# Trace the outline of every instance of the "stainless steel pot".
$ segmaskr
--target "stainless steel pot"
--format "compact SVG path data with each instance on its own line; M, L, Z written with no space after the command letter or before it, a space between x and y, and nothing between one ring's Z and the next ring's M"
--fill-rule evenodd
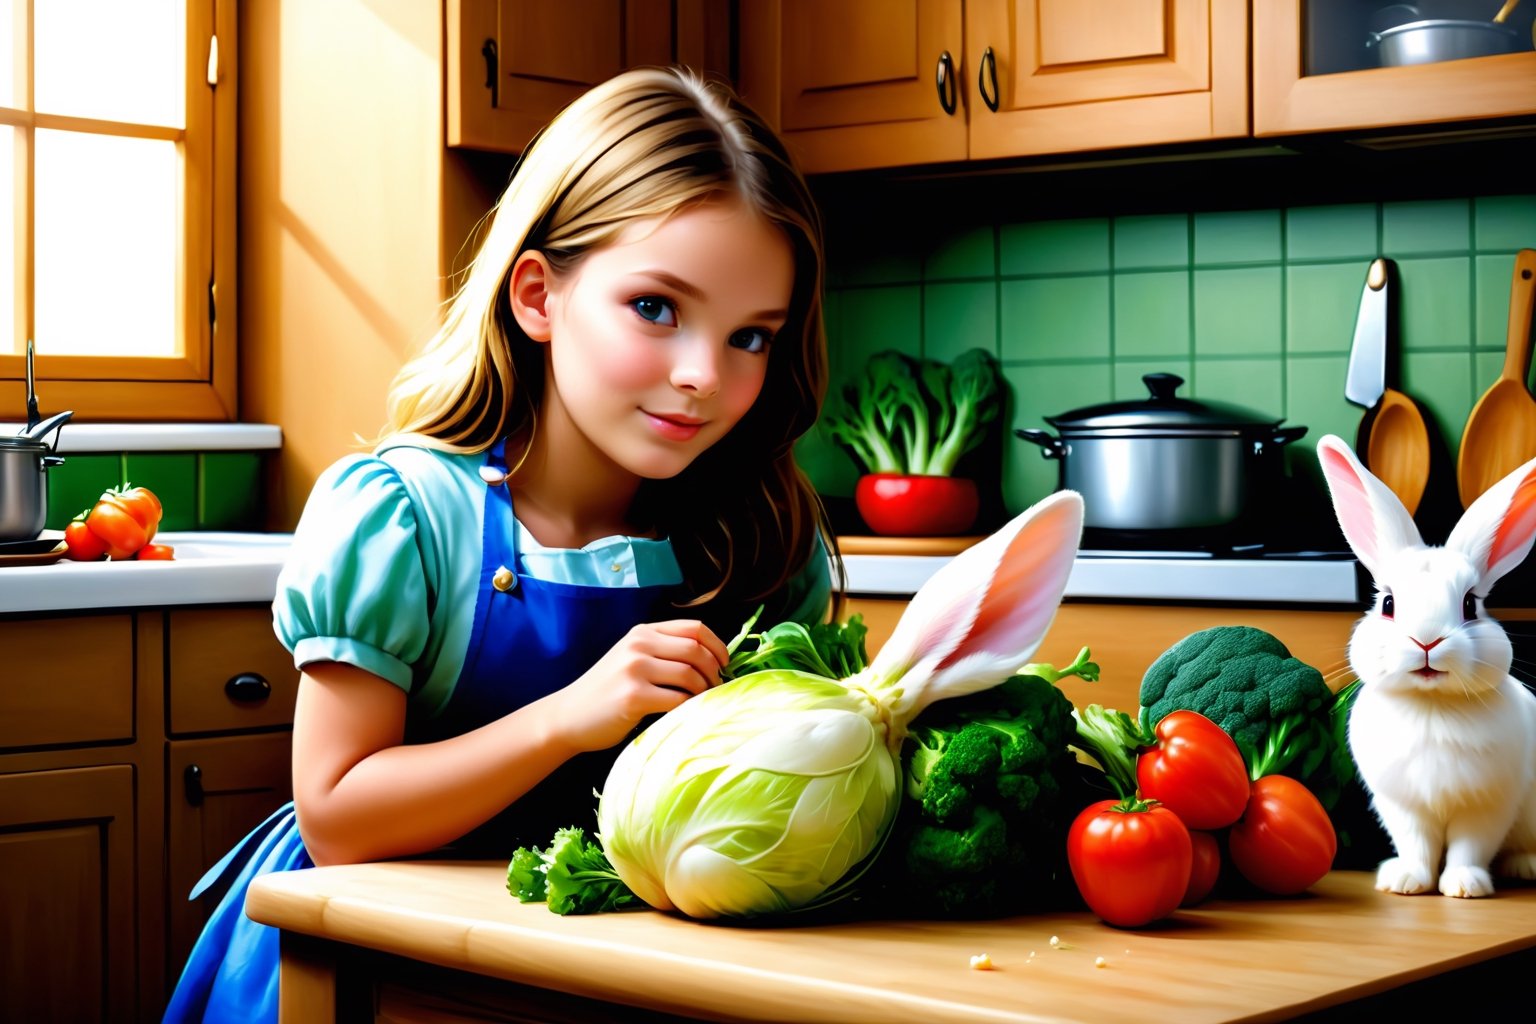
M1431 19L1413 21L1368 34L1367 46L1378 49L1381 66L1388 67L1414 65L1511 53L1529 49L1521 33L1505 25L1487 21Z
M54 446L45 439L47 433L60 427L73 414L65 412L49 418L15 436L0 436L0 542L35 540L44 528L47 517L46 469L64 463L64 459L54 454Z
M1306 435L1306 426L1279 427L1280 422L1228 404L1196 402L1176 396L1182 377L1156 372L1142 377L1150 395L1146 399L1097 405L1044 419L1058 430L1059 437L1042 430L1017 429L1015 435L1042 448L1044 458L1061 460L1060 487L1079 492L1085 501L1085 526L1120 531L1181 530L1228 526L1240 521L1278 492L1283 473L1283 446Z

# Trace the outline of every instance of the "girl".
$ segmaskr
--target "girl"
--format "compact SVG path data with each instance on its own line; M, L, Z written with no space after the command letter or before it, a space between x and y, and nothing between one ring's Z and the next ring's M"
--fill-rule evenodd
M830 594L825 511L792 459L791 444L816 421L824 389L826 356L820 313L822 248L819 218L806 185L772 131L725 89L678 70L640 69L594 88L555 119L525 152L441 330L394 381L384 439L371 456L348 456L321 475L302 517L274 601L275 629L302 671L293 735L294 804L277 812L210 871L193 895L219 884L229 887L189 959L166 1019L274 1020L276 1011L276 932L243 916L249 880L267 871L422 854L445 846L505 858L516 845L545 844L560 825L589 825L613 747L653 716L718 683L729 637L758 604L768 605L763 621L822 621Z

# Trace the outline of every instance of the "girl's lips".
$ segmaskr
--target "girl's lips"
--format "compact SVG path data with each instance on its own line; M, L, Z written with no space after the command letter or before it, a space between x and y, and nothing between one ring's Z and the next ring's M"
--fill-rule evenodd
M705 422L701 420L663 417L641 410L643 415L656 433L667 440L682 442L692 439L700 430Z

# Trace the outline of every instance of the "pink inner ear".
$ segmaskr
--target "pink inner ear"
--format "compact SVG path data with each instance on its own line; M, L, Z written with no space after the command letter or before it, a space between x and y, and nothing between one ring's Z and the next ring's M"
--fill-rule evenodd
M1325 469L1330 470L1329 478L1334 487L1334 504L1345 533L1358 550L1358 554L1368 561L1374 561L1376 554L1376 543L1373 514L1363 480L1356 473L1354 467L1344 455L1332 448L1325 447L1321 451Z
M1048 510L1013 539L987 589L967 637L935 668L940 671L967 655L978 653L1007 654L1028 648L1040 639L1061 600L1060 593L1078 546L1072 528L1077 522L1066 505Z
M1525 478L1516 490L1511 500L1509 508L1494 535L1488 560L1489 567L1495 566L1514 551L1529 543L1533 531L1536 531L1536 472Z

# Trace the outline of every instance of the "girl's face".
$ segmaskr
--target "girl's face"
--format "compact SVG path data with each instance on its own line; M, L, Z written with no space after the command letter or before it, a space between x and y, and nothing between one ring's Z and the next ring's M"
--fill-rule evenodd
M763 389L773 337L785 324L794 282L793 250L783 232L738 200L712 200L665 218L632 224L614 243L589 253L569 275L549 278L547 307L549 380L541 426L550 441L568 435L623 472L641 478L672 478L730 431L749 410Z

